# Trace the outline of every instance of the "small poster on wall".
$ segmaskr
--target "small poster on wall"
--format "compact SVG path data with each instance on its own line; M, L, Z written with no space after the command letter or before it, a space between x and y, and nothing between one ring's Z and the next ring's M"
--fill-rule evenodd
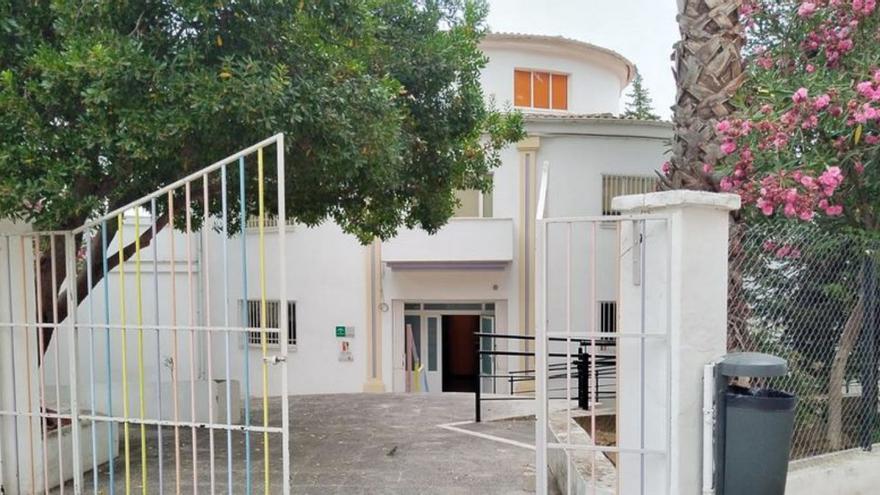
M340 346L339 361L342 362L349 362L353 361L353 356L350 349L350 341L344 340L340 342Z

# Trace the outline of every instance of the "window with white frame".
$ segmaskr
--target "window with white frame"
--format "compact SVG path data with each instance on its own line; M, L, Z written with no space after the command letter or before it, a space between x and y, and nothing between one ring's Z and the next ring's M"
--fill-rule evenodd
M602 174L602 215L615 215L619 213L611 209L612 199L617 196L632 194L642 194L656 191L658 183L657 177L653 176L617 175L606 175Z
M548 71L542 71L523 69L514 69L514 106L520 108L527 108L553 110L568 110L568 75L563 73L556 73Z
M248 328L247 341L249 345L261 345L261 326L262 302L258 300L248 300L242 302L241 309L242 313L241 318ZM280 302L276 300L269 300L265 302L266 309L265 322L266 330L265 334L267 346L280 346L279 334L278 330L280 326ZM288 326L287 331L288 345L296 345L296 304L292 301L287 302Z

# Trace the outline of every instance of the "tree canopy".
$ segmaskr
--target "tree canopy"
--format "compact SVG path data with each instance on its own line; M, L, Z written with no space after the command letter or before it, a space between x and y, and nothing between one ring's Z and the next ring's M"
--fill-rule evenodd
M0 216L28 221L43 229L72 228L101 213L123 205L235 151L278 132L286 134L288 217L311 226L330 218L363 241L392 236L400 226L419 226L433 232L448 220L455 208L454 189L490 187L487 172L499 163L499 149L522 136L520 116L488 108L478 78L486 60L477 46L485 32L486 5L479 0L352 0L208 2L189 0L94 2L4 0L0 2L0 193Z

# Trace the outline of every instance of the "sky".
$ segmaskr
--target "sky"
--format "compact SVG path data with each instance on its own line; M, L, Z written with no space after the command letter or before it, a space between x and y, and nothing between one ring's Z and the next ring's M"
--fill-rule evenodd
M667 120L671 117L671 107L675 98L675 82L672 74L670 58L673 44L678 40L679 35L676 20L677 7L675 0L488 0L490 11L488 22L492 31L550 35L559 35L598 45L616 51L635 63L642 75L654 104L655 113ZM623 95L620 106L623 110L629 87Z

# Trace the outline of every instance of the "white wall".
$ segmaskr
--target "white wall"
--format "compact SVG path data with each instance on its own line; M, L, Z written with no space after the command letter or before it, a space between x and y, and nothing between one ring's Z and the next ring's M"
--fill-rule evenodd
M602 175L617 175L652 176L661 164L666 147L666 138L672 134L668 126L627 121L613 121L605 124L600 120L588 123L561 125L531 124L533 132L544 134L538 154L538 163L549 163L549 180L546 211L547 218L563 217L599 216L602 212ZM581 224L573 227L572 240L573 264L573 287L575 300L611 301L617 298L617 275L614 252L617 240L616 224L598 225L593 239L592 225ZM552 273L564 273L565 232L551 232L548 239ZM595 297L583 285L590 275L590 262L583 254L592 251L591 246L594 241L597 246L596 275L598 282ZM564 292L563 280L548 280L552 304L560 305L563 299L556 296L559 291ZM576 305L573 324L583 329L582 321L590 315L586 305ZM552 319L559 314L560 309L551 305L548 316Z
M568 113L618 113L620 95L622 90L621 81L617 73L596 61L560 49L551 51L522 44L507 46L484 43L483 49L489 60L481 75L482 86L487 97L493 99L500 108L513 104L514 78L514 69L542 70L569 74L568 82L569 88Z
M281 280L286 279L288 301L296 301L297 345L289 349L288 372L291 392L295 394L361 392L366 377L367 307L366 249L354 237L344 233L332 222L313 228L299 226L288 230L287 249L287 274L278 273L276 261L280 255L277 244L277 232L266 232L265 241L267 300L279 299ZM234 308L233 324L241 325L239 302L243 297L240 238L234 238L230 244L229 254L230 306ZM247 346L240 338L232 356L233 369L243 369L245 351L250 358L251 396L261 396L261 349L257 346ZM248 299L260 299L258 241L256 232L247 232ZM217 283L211 283L212 321L222 323L223 287L219 281L224 267L220 249L214 247L210 253L210 265L215 272ZM335 336L335 326L354 326L354 337L350 339L353 362L339 362L340 339ZM278 394L281 389L280 377L270 365L270 395ZM223 348L220 342L215 342L214 356L222 356ZM279 353L276 347L270 350L270 355Z

